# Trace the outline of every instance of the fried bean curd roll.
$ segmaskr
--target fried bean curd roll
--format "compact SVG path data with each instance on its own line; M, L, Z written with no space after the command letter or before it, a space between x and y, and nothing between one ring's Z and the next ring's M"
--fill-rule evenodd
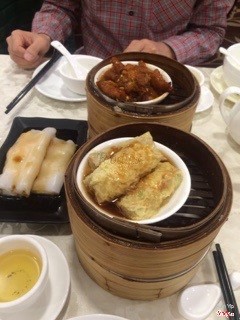
M75 143L71 140L66 141L58 138L53 138L47 150L47 152L40 169L40 171L33 185L31 192L41 194L59 194L63 185L65 173L70 160L74 153L76 149Z
M7 194L21 196L29 196L33 183L40 170L41 164L46 153L47 148L51 140L56 134L56 129L52 128L46 128L42 131L33 129L27 132L21 134L17 141L15 143L9 150L7 154L5 165L2 173L0 177L0 189L3 194Z
M106 202L112 201L127 191L130 187L138 182L140 178L153 170L158 164L161 159L165 159L165 156L156 148L150 133L146 133L140 137L129 140L129 144L123 147L111 157L103 162L90 174L84 179L84 183L88 190L95 195L96 200L100 204Z
M103 149L104 150L94 152L89 155L88 162L89 167L91 171L93 171L104 161L110 158L117 152L124 147L129 145L129 141L123 141L125 142L120 142L118 145L114 146L110 146ZM137 136L136 140L138 138Z
M124 147L128 146L128 145L132 142L128 140L126 141L120 142L119 144L112 146L107 147L100 151L97 151L90 154L88 160L88 164L91 171L91 172L95 170L102 162L112 157L113 155ZM138 137L134 138L136 141L140 141L141 143L150 144L152 143L152 138L151 133L147 132L146 133ZM167 161L167 159L162 153L161 156L161 161Z
M115 153L121 149L124 145L129 145L126 143L122 144L119 144L119 146L112 146L104 148L102 151L97 151L90 154L88 160L88 164L91 171L91 172L95 170L102 162L112 157L114 153Z
M141 220L149 218L157 214L161 207L171 196L181 183L182 179L182 175L180 170L168 162L160 162L154 171L150 173L141 179L135 187L117 201L116 200L116 204L120 209L123 215L129 219L134 220Z

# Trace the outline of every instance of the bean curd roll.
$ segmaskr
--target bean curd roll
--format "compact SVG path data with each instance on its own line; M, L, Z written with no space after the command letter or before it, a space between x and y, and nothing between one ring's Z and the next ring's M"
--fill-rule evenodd
M152 171L165 156L156 148L150 133L147 133L139 137L129 140L128 145L121 148L108 159L103 161L95 170L84 179L84 183L89 191L94 194L96 199L99 204L113 200L125 193L130 187L138 182L141 177Z
M0 176L0 189L3 194L6 194L22 196L29 196L33 183L40 170L41 164L46 153L47 148L51 140L56 133L56 129L52 128L46 128L42 131L33 129L27 132L21 134L17 141L15 143L9 150L7 154L6 160L3 172Z
M58 138L53 138L47 150L47 152L42 164L40 171L33 185L32 192L40 194L59 194L64 182L64 175L67 168L68 164L76 149L76 146L74 142L70 140L66 141Z
M117 152L122 148L128 146L131 142L133 140L128 140L119 143L116 145L110 146L103 149L104 150L94 152L89 155L88 162L89 167L91 171L93 171L104 161L112 157L113 154ZM138 137L134 138L135 140L145 144L151 144L153 143L151 134L147 131L146 133ZM161 161L167 160L162 153Z
M135 188L131 190L117 201L116 204L120 209L123 215L129 219L134 220L141 220L149 218L153 216L158 213L162 205L166 203L166 200L168 200L180 184L182 180L182 176L180 170L168 162L162 162L164 163L159 163L155 170L144 177L139 181Z

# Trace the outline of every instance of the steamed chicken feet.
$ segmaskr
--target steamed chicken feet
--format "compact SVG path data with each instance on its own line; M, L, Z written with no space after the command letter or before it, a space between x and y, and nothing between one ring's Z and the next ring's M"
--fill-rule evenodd
M124 64L116 58L112 58L112 67L105 72L101 77L97 83L97 85L102 92L107 96L117 101L128 102L133 102L148 101L154 99L163 94L172 90L172 86L171 83L166 82L160 71L157 69L151 70L143 61L139 61L138 64L132 64L130 63Z
M98 85L99 87L102 91L104 93L109 97L115 100L120 101L125 101L127 96L125 91L114 82L111 80L105 80L107 81L99 82Z

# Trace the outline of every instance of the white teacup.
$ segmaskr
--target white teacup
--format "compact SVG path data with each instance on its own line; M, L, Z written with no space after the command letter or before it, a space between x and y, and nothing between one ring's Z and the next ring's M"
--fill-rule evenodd
M17 315L18 312L28 308L31 305L36 302L42 293L46 286L48 281L48 259L47 254L43 246L34 238L28 235L9 235L0 238L0 247L1 275L4 280L5 286L8 290L5 289L3 294L1 289L0 304L0 318L8 313L13 313Z
M240 84L240 65L235 62L231 57L225 55L223 62L223 78L227 86L239 86ZM238 43L231 46L227 49L228 52L240 62L240 43Z
M224 120L228 126L229 132L229 133L234 140L239 144L240 144L240 100L236 103L235 104L231 110L229 111L225 104L225 101L230 94L239 94L240 96L240 88L238 87L234 87L234 86L226 89L220 96L220 100L219 104L220 110Z

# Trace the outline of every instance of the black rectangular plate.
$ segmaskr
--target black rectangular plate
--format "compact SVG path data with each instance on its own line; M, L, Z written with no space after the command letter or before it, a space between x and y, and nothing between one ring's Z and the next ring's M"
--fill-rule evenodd
M52 196L31 194L28 198L22 197L17 197L0 195L0 222L14 222L37 223L68 223L69 219L68 215L64 188L62 188L60 195ZM56 137L66 140L70 139L74 141L79 148L87 139L87 133L88 127L87 122L82 120L60 119L40 118L16 117L13 122L9 133L5 141L0 149L0 173L2 173L6 158L6 155L9 149L17 140L21 133L28 131L32 129L37 129L41 130L47 127L53 127L57 129Z

